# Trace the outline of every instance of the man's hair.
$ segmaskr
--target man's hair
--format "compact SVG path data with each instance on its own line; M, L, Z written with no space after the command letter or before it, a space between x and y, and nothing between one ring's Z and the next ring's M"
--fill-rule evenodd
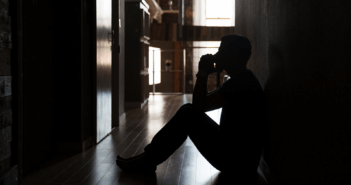
M251 53L251 45L250 41L246 37L239 35L228 35L221 38L221 47L227 48L229 52L234 51L238 51L238 57L241 64L246 65L250 57Z

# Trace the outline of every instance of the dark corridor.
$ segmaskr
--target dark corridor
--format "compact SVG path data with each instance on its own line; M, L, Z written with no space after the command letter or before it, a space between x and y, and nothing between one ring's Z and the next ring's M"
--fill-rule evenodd
M115 164L115 154L122 152L126 157L141 153L142 148L183 103L190 102L196 80L197 64L195 57L195 42L221 41L222 36L235 34L247 37L251 41L252 51L247 66L258 79L267 96L269 124L258 172L261 184L351 184L350 130L351 78L350 66L351 50L350 1L341 0L329 1L236 0L227 5L234 12L222 20L231 20L231 24L218 26L202 24L202 8L214 0L81 0L68 2L49 0L1 0L0 8L0 184L133 184L216 184L224 178L204 161L190 142L185 142L180 149L160 167L154 178L123 175ZM170 55L162 60L162 66L177 64L172 69L183 73L169 75L167 83L160 87L183 95L152 95L150 86L149 51L151 47L167 50L186 51L186 55ZM223 83L225 74L213 74L209 86L216 87L217 83ZM238 179L231 179L232 184L236 183ZM206 20L215 19L206 15ZM184 65L176 61L186 61Z

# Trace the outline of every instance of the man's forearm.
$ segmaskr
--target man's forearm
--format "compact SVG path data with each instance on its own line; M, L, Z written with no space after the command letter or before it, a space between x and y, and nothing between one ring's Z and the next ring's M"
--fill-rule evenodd
M207 77L197 77L197 78L193 93L193 99L192 103L194 108L201 110L205 110L206 106L206 101L207 93L207 88L208 74Z

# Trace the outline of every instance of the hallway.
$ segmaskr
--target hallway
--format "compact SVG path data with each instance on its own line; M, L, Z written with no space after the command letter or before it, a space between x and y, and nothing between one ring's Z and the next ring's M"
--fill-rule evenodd
M156 175L151 177L135 174L131 174L123 173L115 163L116 156L129 157L142 153L145 146L151 141L153 137L176 112L181 105L191 102L192 95L189 94L185 95L158 95L150 96L148 105L141 109L133 109L126 112L126 123L116 128L100 143L84 152L61 160L57 157L56 162L52 162L39 170L25 177L23 185L36 185L81 184L88 185L135 184L182 184L186 185L213 184L218 184L218 177L219 171L211 166L199 152L189 138L183 144L174 154L163 163L157 167Z
M216 52L225 35L242 35L250 41L250 52L238 54L239 59L249 57L246 66L256 77L266 97L267 109L261 125L265 131L258 129L254 136L264 133L258 140L264 144L258 169L259 181L274 185L308 184L312 185L351 184L351 126L349 117L351 110L351 51L350 1L317 1L313 0L299 1L265 0L259 1L215 0L81 0L68 2L49 0L41 1L1 0L0 8L0 185L89 184L241 184L233 177L225 178L204 159L194 146L191 140L187 140L169 159L159 166L155 178L122 173L116 165L116 156L129 157L140 154L153 137L176 112L181 105L191 102L202 56ZM207 84L209 93L226 80L229 74L222 72L209 74ZM178 93L187 95L150 95L149 92L162 93ZM219 111L208 113L213 120L218 120ZM248 108L249 118L260 118ZM233 151L246 151L250 144ZM249 164L249 159L239 170Z

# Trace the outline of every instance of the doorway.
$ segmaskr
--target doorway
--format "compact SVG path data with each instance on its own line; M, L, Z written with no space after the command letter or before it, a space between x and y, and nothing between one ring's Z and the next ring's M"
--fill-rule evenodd
M184 49L170 49L168 50L150 46L149 49L149 91L151 95L160 94L185 94L185 66L186 60L185 62L186 50Z

